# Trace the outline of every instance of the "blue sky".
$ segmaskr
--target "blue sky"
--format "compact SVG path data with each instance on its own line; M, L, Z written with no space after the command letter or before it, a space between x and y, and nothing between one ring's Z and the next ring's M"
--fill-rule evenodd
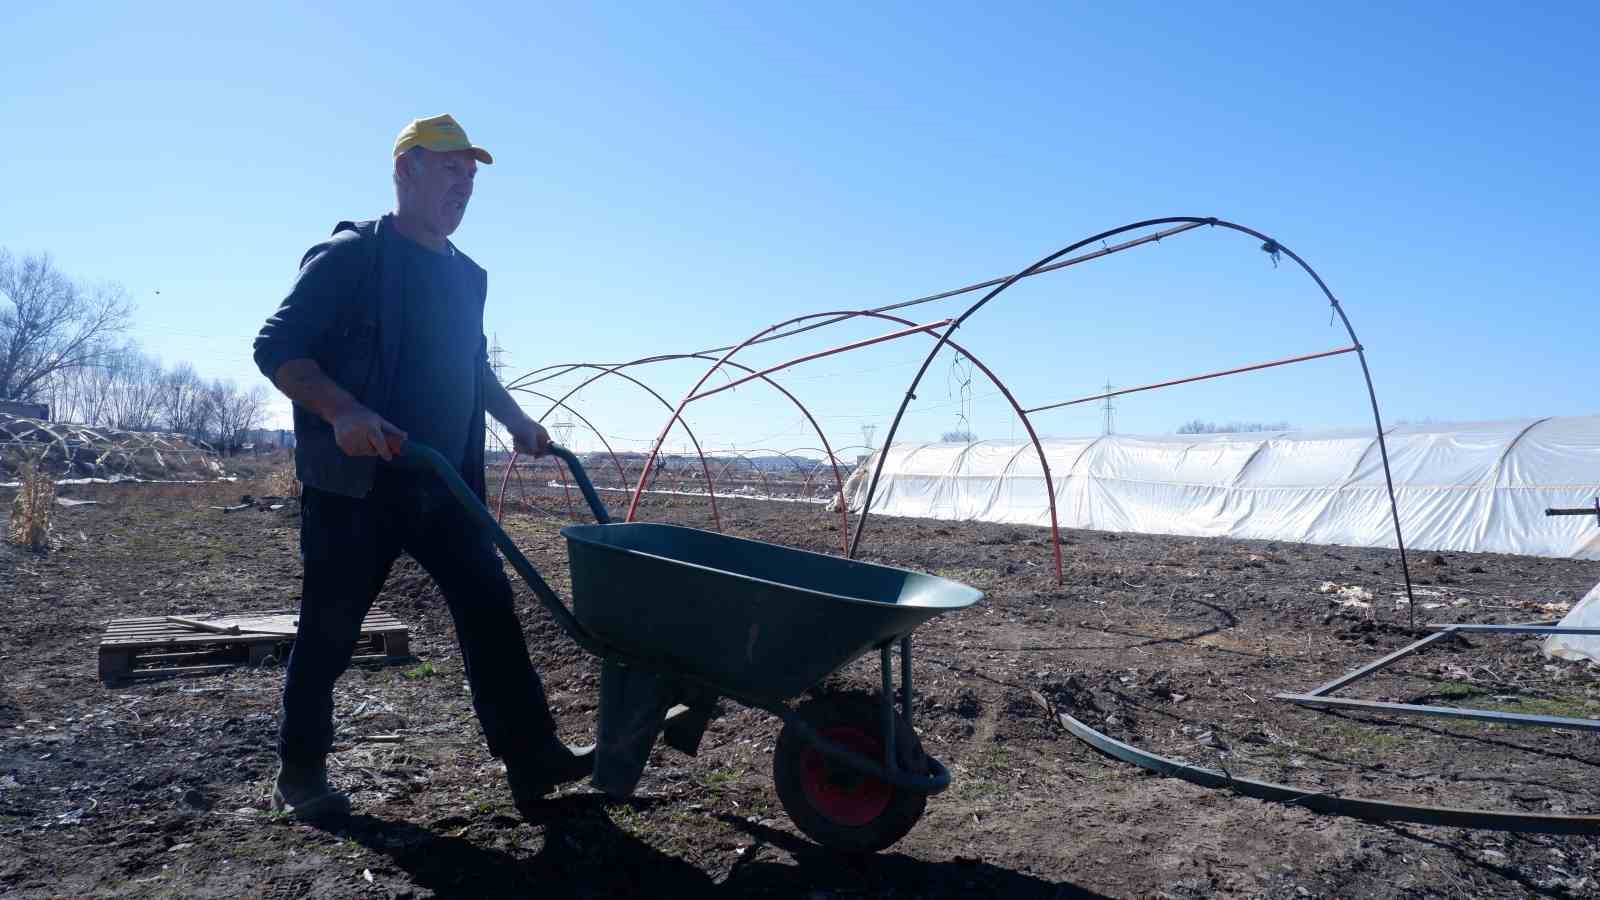
M300 254L340 219L374 217L392 204L388 148L407 119L449 111L493 154L456 242L491 272L488 328L505 348L508 375L555 362L617 360L718 346L805 311L875 306L1005 273L1091 233L1148 216L1215 215L1271 233L1315 265L1344 303L1368 351L1386 418L1449 420L1597 412L1589 371L1599 234L1592 218L1600 88L1589 59L1600 42L1600 13L1593 4L1261 4L1193 5L589 4L99 4L7 6L0 247L51 254L69 274L122 282L139 303L136 339L166 361L191 360L203 374L256 383L248 341L291 283ZM1241 236L1202 231L1030 281L992 303L959 336L1031 406L1084 394L1104 383L1135 384L1342 345L1312 282ZM1303 429L1368 422L1358 367L1349 356L1120 399L1118 431L1166 433L1188 419L1286 420ZM862 424L885 425L930 341L912 338L794 368L784 381L818 413L835 445L859 443ZM752 385L691 406L691 420L708 445L786 449L815 445L788 403ZM666 416L637 390L617 382L579 393L577 408L625 447L650 438ZM959 424L960 375L937 361L901 437L925 440ZM889 326L858 322L757 349L739 358L755 366L884 332ZM970 424L982 438L1018 433L1003 403L981 380L971 387ZM1098 433L1100 412L1085 408L1038 415L1046 434ZM676 363L638 372L674 400L704 369ZM956 314L954 301L916 309L919 321Z

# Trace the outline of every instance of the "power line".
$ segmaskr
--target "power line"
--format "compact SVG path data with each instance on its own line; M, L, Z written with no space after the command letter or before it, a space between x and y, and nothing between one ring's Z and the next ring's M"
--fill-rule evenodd
M1164 238L1200 227L1207 222L1187 222L1117 244L1105 246L1098 250L1076 256L1034 269L1027 277L1037 276L1150 243L1158 243ZM961 287L874 308L867 312L884 313L953 297L1000 285L1014 276L1005 275ZM845 314L764 336L749 343L759 344L820 328L851 318L852 314ZM733 345L698 351L703 354L716 354L732 349Z

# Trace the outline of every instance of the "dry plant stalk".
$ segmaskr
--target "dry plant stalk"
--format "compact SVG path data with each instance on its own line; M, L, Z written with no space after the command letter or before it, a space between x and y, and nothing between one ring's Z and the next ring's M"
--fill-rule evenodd
M40 464L39 458L33 457L20 470L20 486L14 500L7 537L8 542L40 553L47 548L51 513L54 507L55 485L50 475Z
M296 478L292 467L280 467L272 472L268 479L268 495L281 497L298 498L301 492L301 484Z

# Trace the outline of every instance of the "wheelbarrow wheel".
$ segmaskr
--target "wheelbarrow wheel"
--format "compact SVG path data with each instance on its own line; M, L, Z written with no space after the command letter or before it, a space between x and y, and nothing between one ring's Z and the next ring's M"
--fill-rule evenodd
M909 832L924 814L927 793L894 785L829 758L807 740L797 728L786 724L779 735L774 752L774 780L776 791L791 820L805 834L827 848L850 853L873 853L889 847ZM823 738L875 760L884 758L880 704L875 698L847 695L821 697L802 704L796 714ZM900 715L895 715L895 745L901 768L921 775L926 773L926 758L911 726Z

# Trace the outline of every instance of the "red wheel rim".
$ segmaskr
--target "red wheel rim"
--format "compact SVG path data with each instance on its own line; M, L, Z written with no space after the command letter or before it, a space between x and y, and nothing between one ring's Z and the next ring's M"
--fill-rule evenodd
M894 788L880 779L859 772L845 765L831 761L815 747L807 746L802 752L800 763L802 790L807 800L816 811L839 824L849 826L863 826L874 820L889 807ZM823 738L874 760L882 759L883 744L875 737L854 726L836 726L819 731Z

